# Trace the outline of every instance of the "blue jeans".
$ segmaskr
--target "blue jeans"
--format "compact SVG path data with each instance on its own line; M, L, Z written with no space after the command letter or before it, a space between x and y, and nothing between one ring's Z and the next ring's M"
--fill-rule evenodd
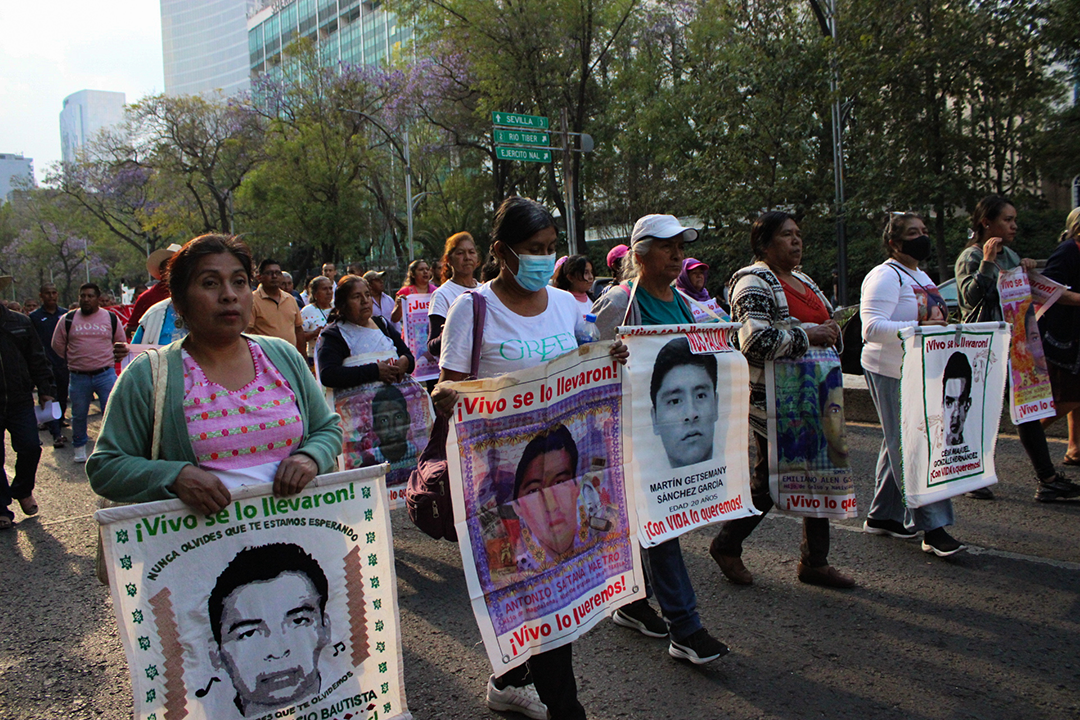
M14 516L9 507L13 499L22 499L30 496L34 490L36 473L41 453L41 445L37 429L37 422L32 401L12 407L0 408L0 515L13 519ZM12 448L16 455L14 482L9 486L7 474L4 468L5 450L2 435L4 430L10 435Z
M878 413L884 436L877 461L875 494L867 516L871 519L900 521L908 530L927 531L954 524L954 515L951 499L946 499L917 508L906 508L903 502L900 441L901 426L900 417L900 380L866 371L865 378L872 398Z
M696 609L696 596L683 559L679 539L675 538L652 547L642 549L647 577L654 595L668 624L671 637L681 641L703 627Z
M96 393L101 411L103 414L111 391L117 377L112 367L91 376L74 372L70 373L69 395L71 405L72 417L73 447L77 448L85 446L88 442L87 427L87 419L91 402Z

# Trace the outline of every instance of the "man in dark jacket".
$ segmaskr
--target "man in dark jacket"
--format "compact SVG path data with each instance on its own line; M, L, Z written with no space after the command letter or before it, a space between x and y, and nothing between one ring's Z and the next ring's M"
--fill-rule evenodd
M51 364L56 390L56 399L60 406L60 418L49 421L46 424L53 438L53 448L63 448L68 441L62 432L63 419L67 409L69 376L66 360L58 355L51 346L51 341L58 323L68 310L58 305L58 291L53 283L45 283L40 287L39 296L42 304L29 315L46 354Z
M33 391L36 385L39 403L44 406L55 397L55 388L50 364L29 318L0 306L0 373L3 379L0 383L0 436L4 430L9 433L16 457L14 482L10 486L3 465L4 446L0 438L0 530L8 529L13 525L14 515L10 509L12 499L17 500L25 515L37 514L38 508L33 496L36 472L41 453L34 407ZM0 293L12 283L12 277L0 277Z

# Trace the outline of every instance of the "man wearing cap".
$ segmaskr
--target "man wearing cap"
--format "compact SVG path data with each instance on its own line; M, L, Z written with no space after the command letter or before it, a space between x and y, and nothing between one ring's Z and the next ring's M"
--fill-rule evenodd
M36 472L41 453L34 407L33 390L36 385L40 405L44 407L56 395L50 364L47 360L39 338L29 318L0 305L0 360L4 369L3 377L0 381L0 530L11 528L15 516L9 509L12 499L16 499L25 515L35 515L38 510L33 494ZM16 455L14 482L10 486L4 464L4 445L2 434L5 430L10 435L12 448ZM0 280L0 293L13 283L12 276L2 276Z
M149 255L146 262L147 272L159 282L138 296L136 300L130 317L125 327L128 339L132 337L136 330L142 317L151 306L170 297L168 283L163 280L167 263L175 253L181 249L180 245L174 243L165 248L157 249Z
M53 439L53 448L63 448L68 441L62 432L63 418L67 408L69 375L65 359L53 350L51 342L57 324L67 311L58 305L58 291L53 283L44 283L39 290L40 306L29 315L51 367L56 390L55 398L60 406L60 417L48 422L47 426Z
M387 325L400 334L400 324L390 321L395 305L395 300L384 292L385 271L370 270L363 275L363 279L368 283L373 304L372 315L383 318Z
M303 321L298 305L292 296L281 289L282 271L278 261L271 259L264 259L259 267L259 285L253 295L252 318L247 331L253 334L277 337L293 344L302 355L306 355L306 344L304 340Z

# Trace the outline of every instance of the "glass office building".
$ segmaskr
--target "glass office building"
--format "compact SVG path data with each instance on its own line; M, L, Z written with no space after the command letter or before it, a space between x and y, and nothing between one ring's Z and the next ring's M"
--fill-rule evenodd
M252 78L265 73L277 78L282 71L282 50L298 37L308 37L315 42L324 64L333 65L341 62L359 65L377 64L389 60L412 35L411 26L399 25L397 17L378 2L359 0L277 0L266 4L248 19L248 45L250 74Z
M60 120L62 159L65 164L75 162L79 153L95 135L103 129L120 126L124 120L125 93L118 92L82 90L66 97L63 102Z
M160 0L165 92L170 95L190 95L218 91L230 95L249 89L249 77L247 55L247 18L256 8L254 0Z

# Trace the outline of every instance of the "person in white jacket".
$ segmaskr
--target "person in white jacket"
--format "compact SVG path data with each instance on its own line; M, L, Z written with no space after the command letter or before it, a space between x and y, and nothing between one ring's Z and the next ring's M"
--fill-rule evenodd
M947 499L917 508L906 508L903 502L900 443L900 378L902 347L898 334L902 329L924 325L946 325L948 315L947 307L933 281L917 265L929 256L932 245L921 217L912 213L892 214L882 237L889 258L868 273L862 284L860 308L864 346L861 357L867 384L880 419L884 436L877 461L875 494L863 528L868 533L912 540L923 532L922 550L943 557L962 551L966 547L947 533L945 526L954 524L952 501Z

